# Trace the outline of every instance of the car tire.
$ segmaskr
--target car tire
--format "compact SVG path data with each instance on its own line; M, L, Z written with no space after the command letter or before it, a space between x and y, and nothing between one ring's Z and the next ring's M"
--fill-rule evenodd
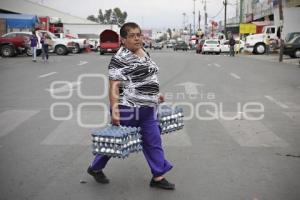
M26 48L25 52L27 56L32 56L31 48Z
M296 58L300 58L300 49L296 49L294 53L294 57Z
M259 43L255 45L254 48L253 52L256 54L262 55L263 54L266 52L266 47L264 43Z
M72 51L73 54L78 54L80 52L80 48L79 44L75 44L75 47Z
M55 53L58 55L65 55L69 52L68 51L66 47L62 45L59 45L55 47Z
M15 55L15 49L10 45L3 45L1 48L0 52L3 57L11 57Z

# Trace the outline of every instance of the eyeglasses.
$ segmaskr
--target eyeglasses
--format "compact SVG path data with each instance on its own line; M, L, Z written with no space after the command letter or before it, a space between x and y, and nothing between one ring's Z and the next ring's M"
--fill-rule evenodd
M129 33L127 36L127 38L131 39L136 38L134 37L140 38L144 35L140 33Z

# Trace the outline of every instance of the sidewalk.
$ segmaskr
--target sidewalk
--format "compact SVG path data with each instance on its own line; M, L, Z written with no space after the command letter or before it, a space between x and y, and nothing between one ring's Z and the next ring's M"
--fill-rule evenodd
M279 63L279 55L278 53L274 53L267 55L256 55L249 53L242 53L237 55L238 56L252 58L254 59L268 61L272 62L276 62ZM289 56L285 56L284 54L282 63L291 64L295 65L300 66L299 63L299 58L290 58Z

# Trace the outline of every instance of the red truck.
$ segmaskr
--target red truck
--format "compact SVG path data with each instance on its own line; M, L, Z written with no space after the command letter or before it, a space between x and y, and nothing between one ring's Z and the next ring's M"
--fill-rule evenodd
M120 47L120 39L119 35L115 31L107 29L100 34L100 55L102 55L105 53L116 53Z
M40 16L39 19L40 24L39 29L47 31L54 33L62 33L63 31L63 23L62 23L60 18L57 18L45 16Z

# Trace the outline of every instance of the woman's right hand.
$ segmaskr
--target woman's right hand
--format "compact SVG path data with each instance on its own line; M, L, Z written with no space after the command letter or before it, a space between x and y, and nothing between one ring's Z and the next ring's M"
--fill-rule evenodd
M112 110L111 123L112 125L119 126L120 124L120 116L119 109L117 108L115 108L113 109Z

